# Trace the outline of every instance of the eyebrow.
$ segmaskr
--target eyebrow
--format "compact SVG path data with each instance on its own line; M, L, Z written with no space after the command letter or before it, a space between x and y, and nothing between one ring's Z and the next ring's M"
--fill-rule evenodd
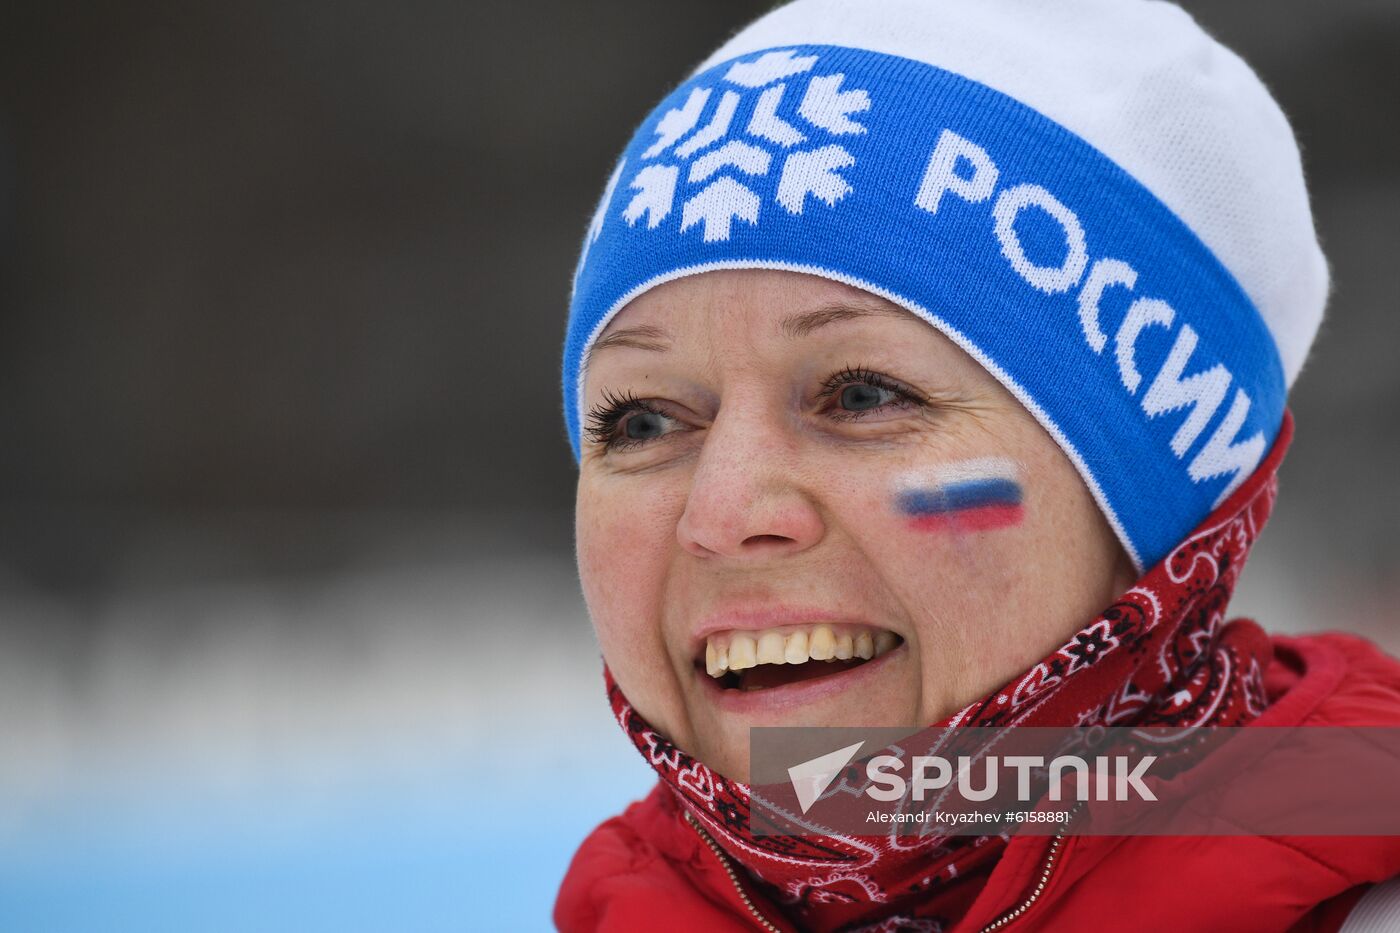
M837 322L871 316L906 317L908 312L892 305L865 305L837 303L792 315L781 321L780 330L787 338L794 339L804 337L823 327ZM639 325L612 332L598 339L589 350L588 357L590 361L599 351L617 347L627 347L655 352L665 352L670 349L670 336L662 328L651 325Z
M836 322L871 316L885 316L904 317L908 313L899 308L891 305L863 305L839 303L824 306L815 310L792 315L782 322L781 329L785 335L791 338L805 337L820 328Z
M666 352L669 348L669 336L661 328L649 325L640 325L612 332L598 339L589 350L588 356L590 360L600 351L616 347L628 347L656 352Z

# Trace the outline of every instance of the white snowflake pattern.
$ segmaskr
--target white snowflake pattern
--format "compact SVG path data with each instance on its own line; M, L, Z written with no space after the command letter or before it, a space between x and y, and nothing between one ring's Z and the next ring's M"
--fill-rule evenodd
M735 220L756 226L764 201L748 179L764 178L781 162L773 200L791 215L802 215L811 197L831 207L854 190L842 172L857 164L854 155L836 138L866 134L867 128L855 118L870 109L872 101L866 89L844 89L845 74L813 74L819 57L787 50L766 52L754 60L734 63L720 81L738 88L694 87L680 106L668 109L653 126L654 140L641 156L644 163L632 176L627 188L634 193L621 214L630 227L642 222L654 230L674 211L678 192L687 187L680 210L680 232L699 226L705 243L729 240ZM783 116L790 83L808 75L794 114ZM747 92L759 91L744 120L735 121Z

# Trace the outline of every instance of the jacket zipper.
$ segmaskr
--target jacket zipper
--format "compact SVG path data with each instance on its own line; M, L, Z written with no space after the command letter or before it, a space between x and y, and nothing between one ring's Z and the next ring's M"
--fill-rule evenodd
M687 809L684 814L686 820L715 855L727 874L730 881L742 902L761 928L774 933L781 933L781 929L768 920L757 908L742 886L735 871L728 858L713 839Z
M1039 898L1047 886L1052 875L1057 858L1067 833L1062 828L1053 838L1048 849L1037 884L1022 902L990 924L982 928L981 933L992 933L1005 927L1023 915ZM729 859L714 840L689 811L684 811L684 817L719 861L741 901L760 926L771 933L781 933L780 929L766 918L758 909L743 888Z
M991 933L1004 928L1022 916L1039 898L1047 886L1053 872L1059 852L1063 845L1067 829L1061 828L1052 839L1046 854L1038 881L1034 889L1014 908L983 928L979 933Z

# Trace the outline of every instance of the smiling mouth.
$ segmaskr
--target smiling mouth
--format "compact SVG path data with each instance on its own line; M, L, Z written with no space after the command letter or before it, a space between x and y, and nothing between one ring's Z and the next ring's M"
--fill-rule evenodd
M724 689L747 691L769 689L836 675L858 667L899 647L903 640L892 632L867 627L837 624L818 624L749 631L722 632L712 635L706 640L703 663L706 674Z

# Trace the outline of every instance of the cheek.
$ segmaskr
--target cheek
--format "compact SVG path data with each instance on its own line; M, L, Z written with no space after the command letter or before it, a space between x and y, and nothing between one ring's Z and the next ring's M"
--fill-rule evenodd
M1005 458L984 458L942 465L930 471L913 472L896 476L890 496L890 508L908 531L937 536L979 535L1021 525L1025 517L1024 493L1018 477L1020 470L1015 462Z
M674 534L673 524L668 532L665 510L654 501L640 502L626 491L580 487L576 511L576 547L581 585L589 613L610 664L618 664L618 653L635 654L654 653L653 641L661 637L655 622Z
M951 641L965 646L985 633L991 639L1005 635L997 630L1002 614L990 611L996 606L1019 601L1036 542L1035 519L1019 462L998 456L965 460L948 460L925 467L891 472L877 507L885 533L873 546L879 548L887 582L900 597L923 636L946 646ZM975 627L963 624L975 616L979 621Z
M950 536L993 531L1023 524L1025 506L1019 501L999 501L991 500L975 503L961 503L954 506L929 508L910 504L908 494L896 498L896 510L904 520L904 525L908 530L925 534ZM935 493L935 501L939 496Z

